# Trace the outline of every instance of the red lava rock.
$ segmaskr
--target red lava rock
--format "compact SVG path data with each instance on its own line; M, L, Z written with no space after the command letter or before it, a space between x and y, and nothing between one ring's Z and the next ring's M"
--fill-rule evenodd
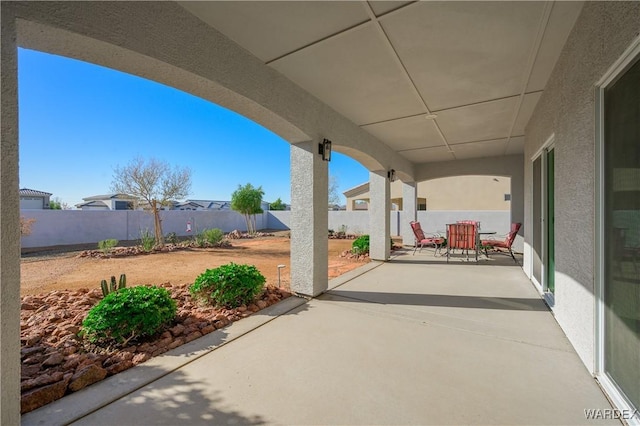
M268 287L260 298L252 305L243 307L239 310L196 304L190 296L187 285L174 285L165 282L161 286L167 288L178 305L178 314L172 327L155 336L144 339L125 348L111 347L108 351L85 343L78 335L82 322L90 309L102 300L103 296L99 288L71 291L58 291L43 295L22 297L21 304L26 308L21 311L21 365L22 413L27 412L60 398L66 393L82 388L109 375L116 374L160 354L224 327L242 316L249 316L253 309L257 310L290 296L290 293L274 287Z
M249 310L254 313L258 311L259 310L258 306L254 304L250 304L247 308Z
M28 412L61 398L65 393L69 382L68 378L55 383L33 390L29 391L21 396L21 414Z
M125 360L116 364L112 365L106 369L108 375L113 375L121 372L130 368L134 366L134 363L130 360Z
M82 389L87 386L97 382L105 378L107 374L106 370L93 364L82 369L78 371L73 375L69 384L69 389L74 392Z
M179 336L184 333L185 327L181 324L179 324L169 330L174 337Z
M66 355L66 356L71 355L77 352L78 348L75 346L69 346L65 348L64 347L63 354Z
M24 358L37 353L42 352L46 349L42 346L35 346L33 347L25 347L21 348L21 358Z
M35 364L31 365L22 364L21 367L21 381L28 380L40 371L40 365Z
M206 326L201 329L201 332L203 335L208 334L216 330L215 326L210 324Z
M167 345L167 349L173 349L178 347L182 345L186 342L185 338L180 337L175 340Z
M25 338L24 345L27 346L32 346L40 342L42 338L42 335L38 334L34 335L32 335Z
M86 358L82 356L78 356L77 354L73 354L67 358L65 362L65 363L62 367L65 371L74 370L81 363L79 362L86 360Z
M164 338L157 342L158 349L159 348L163 348L169 345L173 342L173 338L171 337L166 337L168 338Z
M29 357L23 360L22 363L25 364L40 364L42 361L42 356L37 355L35 356Z
M152 353L152 357L158 356L159 355L167 351L167 348L162 347L164 348L159 348Z
M185 341L187 343L192 341L200 337L202 337L202 333L199 331L194 331L186 336Z
M142 363L149 359L150 359L150 355L146 353L139 353L135 355L131 361L135 365Z
M43 362L43 366L48 367L58 365L64 362L64 356L58 352L56 352L52 354Z

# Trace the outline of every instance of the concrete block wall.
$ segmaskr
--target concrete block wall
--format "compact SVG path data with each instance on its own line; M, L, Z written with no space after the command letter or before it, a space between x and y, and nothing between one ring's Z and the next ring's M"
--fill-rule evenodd
M21 238L23 248L34 248L61 245L88 244L111 238L121 241L139 239L141 230L147 229L153 233L153 216L149 213L141 211L98 211L60 210L23 210L20 216L35 219L32 229L32 234ZM234 211L162 211L161 215L164 235L174 232L179 236L193 235L205 229L218 228L225 232L235 230L246 231L246 224L243 216ZM509 231L510 216L508 211L419 211L417 217L426 232L445 232L446 224L461 220L479 220L483 230L495 231L499 234L505 234ZM328 228L337 231L344 229L347 233L360 234L369 234L369 211L328 211ZM289 230L291 223L291 211L267 211L256 217L257 229ZM391 236L401 235L402 211L391 211L389 223ZM192 232L187 232L187 222L191 223Z
M139 239L141 230L147 229L153 233L153 216L149 213L142 211L93 211L63 210L23 210L20 216L35 219L31 235L21 237L22 248L47 247L57 245L67 245L96 243L104 239L113 238L121 241ZM225 232L229 232L236 229L246 232L246 224L243 216L233 211L161 211L161 216L164 235L174 232L179 236L188 236L208 228L218 228ZM256 216L256 224L258 229L267 229L267 213ZM191 222L192 231L187 233L187 222Z

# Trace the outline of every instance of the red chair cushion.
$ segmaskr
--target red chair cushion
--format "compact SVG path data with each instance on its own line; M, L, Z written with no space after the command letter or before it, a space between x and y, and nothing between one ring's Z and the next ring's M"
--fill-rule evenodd
M504 248L508 249L510 246L507 242L498 240L482 240L481 243L483 246L487 246Z
M436 237L432 238L427 238L420 240L420 244L443 244L444 242L444 238L439 237Z

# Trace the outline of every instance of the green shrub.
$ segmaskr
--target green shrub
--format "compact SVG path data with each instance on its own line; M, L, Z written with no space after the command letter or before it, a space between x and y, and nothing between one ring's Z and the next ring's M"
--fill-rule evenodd
M178 238L176 233L175 232L171 232L166 235L165 238L164 237L166 243L175 244L179 243L178 242Z
M99 249L102 250L105 255L109 255L114 247L118 244L118 240L114 239L104 239L106 240L99 241L98 244Z
M234 308L244 304L249 304L259 295L266 280L256 267L252 265L230 263L214 269L208 269L196 278L195 282L190 287L190 292L192 296L200 300L220 306L224 306L230 308Z
M174 319L177 310L176 303L166 289L157 287L137 286L129 288L123 288L108 295L90 310L82 324L81 335L91 343L104 344L118 343L125 346L130 340L155 334Z
M140 231L140 245L143 251L148 252L152 251L155 246L155 237L153 233L152 233L147 229Z
M352 253L359 255L369 253L370 242L369 241L369 235L362 235L353 241L352 246Z
M202 233L207 243L211 245L216 245L220 243L224 237L224 235L223 231L217 228L212 228L214 229L205 229Z

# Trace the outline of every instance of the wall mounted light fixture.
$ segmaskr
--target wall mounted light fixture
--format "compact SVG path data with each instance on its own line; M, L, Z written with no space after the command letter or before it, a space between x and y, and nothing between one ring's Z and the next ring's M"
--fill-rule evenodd
M329 140L325 138L322 143L319 144L319 154L322 155L322 159L325 161L330 161L331 159L331 155L332 149L331 144L333 143Z
M390 169L387 174L390 182L394 182L396 180L396 176L395 171L394 169Z

